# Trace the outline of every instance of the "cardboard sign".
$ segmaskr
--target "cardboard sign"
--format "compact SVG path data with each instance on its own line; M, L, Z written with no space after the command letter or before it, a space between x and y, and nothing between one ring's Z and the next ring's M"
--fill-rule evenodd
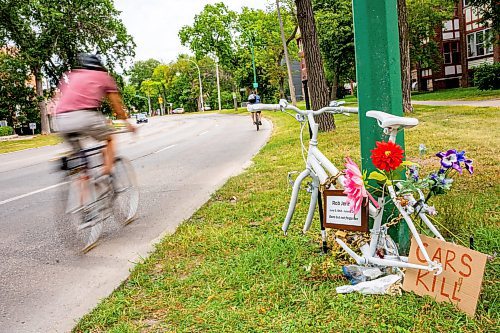
M326 190L323 192L324 202L324 217L323 222L325 228L329 228L345 230L368 232L368 211L367 206L363 205L359 213L354 215L350 210L349 204L347 201L347 195L343 193L343 190Z
M434 298L439 302L450 302L469 315L474 316L480 292L487 256L479 252L454 244L421 235L422 241L431 260L440 262L443 268L443 272L436 276L431 272L423 270L407 269L404 277L403 289L407 291L412 291L421 296L428 295ZM409 262L417 264L427 264L413 237L411 244Z

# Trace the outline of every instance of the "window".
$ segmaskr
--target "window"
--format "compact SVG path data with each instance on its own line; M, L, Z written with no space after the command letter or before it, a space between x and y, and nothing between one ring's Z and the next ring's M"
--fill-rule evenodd
M480 31L467 35L468 57L473 57L487 55L493 53L493 46L490 39L490 28L485 30Z
M460 62L460 56L459 43L457 42L453 42L449 43L445 43L443 46L443 50L444 64L459 64Z

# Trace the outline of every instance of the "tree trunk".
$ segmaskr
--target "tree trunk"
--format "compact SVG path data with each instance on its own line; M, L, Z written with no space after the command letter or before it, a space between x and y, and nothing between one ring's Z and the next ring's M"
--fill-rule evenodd
M464 36L460 40L459 44L461 56L461 67L462 71L461 78L461 87L468 87L469 85L468 63L467 56L468 51L466 35L466 21L464 12L463 7L463 2L461 1L457 3L458 8L459 26L460 36Z
M401 66L402 85L403 109L405 113L413 112L413 108L411 104L411 71L409 34L407 18L407 13L406 0L397 0L398 8L399 37L400 48Z
M422 92L423 90L424 92L424 88L422 75L422 71L420 63L417 63L416 67L417 73L417 83L418 91Z
M324 69L322 60L316 31L314 15L312 8L311 0L295 0L297 11L297 18L301 33L304 51L304 57L306 62L308 83L312 109L316 110L329 105L329 92L324 73ZM332 115L324 113L316 118L320 131L329 131L335 129L335 121Z
M35 77L36 93L38 99L38 103L40 114L41 130L41 134L44 135L50 134L51 131L47 111L45 100L43 93L42 80L42 76L40 68L36 67L32 69Z
M284 55L287 68L289 88L292 103L294 106L297 104L295 92L295 88L293 82L293 77L292 72L291 65L288 53L287 41L284 34L284 30L283 23L280 10L279 3L280 0L276 0L276 4L278 17L280 28L281 37L283 45Z
M286 99L285 85L285 81L284 77L280 77L279 82L279 91L280 99Z

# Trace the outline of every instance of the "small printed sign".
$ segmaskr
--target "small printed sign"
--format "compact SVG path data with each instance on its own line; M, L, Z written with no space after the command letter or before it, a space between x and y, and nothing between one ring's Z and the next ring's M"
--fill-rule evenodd
M487 256L479 252L454 244L426 236L420 235L422 241L431 260L441 262L444 271L439 275L435 275L431 272L424 270L407 269L404 277L403 289L407 291L412 291L421 296L428 295L434 298L439 302L449 302L454 304L461 310L471 316L475 314L477 303L480 293ZM409 259L409 263L422 264L427 264L414 238L412 238Z
M29 123L29 128L33 130L36 129L36 123Z
M343 230L368 232L368 211L366 206L362 206L362 208L358 214L355 214L351 212L349 204L347 200L347 195L343 193L343 190L326 190L323 192L324 202L324 227Z

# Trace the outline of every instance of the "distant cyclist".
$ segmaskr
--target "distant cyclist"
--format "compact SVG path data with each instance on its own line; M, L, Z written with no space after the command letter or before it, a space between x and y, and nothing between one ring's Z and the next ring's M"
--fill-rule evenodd
M257 93L256 91L254 92L252 92L248 97L248 103L251 104L256 104L260 103L260 97ZM254 125L257 125L257 120L259 123L259 125L263 125L262 124L260 120L261 111L257 111L255 112L251 112L252 116L252 120ZM258 115L258 116L256 115L257 113Z
M135 132L136 128L127 120L127 115L116 83L96 55L81 53L78 57L78 64L76 68L66 73L66 79L62 78L60 82L60 99L56 108L56 128L66 138L70 135L79 135L91 137L98 141L106 141L107 145L103 152L104 158L103 174L111 174L115 157L115 143L112 136L113 130L104 115L99 110L104 99L108 99L114 112L118 118L126 120L126 125L129 131Z

